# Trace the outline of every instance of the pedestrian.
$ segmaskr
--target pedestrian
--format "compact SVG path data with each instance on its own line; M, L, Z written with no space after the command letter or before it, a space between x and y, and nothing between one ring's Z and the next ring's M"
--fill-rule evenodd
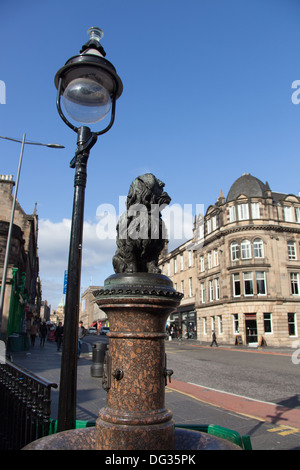
M45 341L47 334L48 331L47 326L45 322L43 322L40 328L40 346L44 346L45 342Z
M181 341L182 337L182 329L180 326L178 329L178 340Z
M83 326L83 322L81 321L79 322L78 333L78 346L77 357L80 358L81 351L82 345L82 339L86 334L87 333L85 328Z
M38 334L38 326L36 321L33 321L33 325L32 323L30 330L31 342L31 346L34 347L35 343L36 337Z
M211 342L210 347L212 347L214 343L215 344L217 348L218 346L218 344L217 344L215 331L213 329L212 334L212 344Z
M175 331L173 326L171 326L170 333L172 339L172 341L175 335Z
M62 344L63 338L63 329L62 322L59 322L59 324L55 331L55 340L57 344L57 352L59 352Z

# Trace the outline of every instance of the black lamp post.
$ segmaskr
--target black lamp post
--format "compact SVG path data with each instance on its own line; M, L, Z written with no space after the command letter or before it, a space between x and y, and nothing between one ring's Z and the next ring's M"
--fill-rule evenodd
M61 365L60 388L58 412L58 430L62 431L75 428L76 418L77 359L78 332L82 246L84 211L84 196L87 176L86 169L90 150L97 141L97 136L106 133L112 126L114 121L116 101L122 93L123 85L113 65L104 58L106 54L100 43L103 33L99 28L93 27L88 30L91 39L82 47L79 55L70 58L55 76L55 85L57 89L57 108L60 116L69 127L77 133L77 147L74 158L70 162L70 167L75 169L73 211L69 251L68 274L65 309L64 336ZM106 117L111 112L109 124L103 129L97 132L92 132L85 124L97 123ZM71 119L81 124L79 128L70 122L63 112L61 106L62 101L66 112Z

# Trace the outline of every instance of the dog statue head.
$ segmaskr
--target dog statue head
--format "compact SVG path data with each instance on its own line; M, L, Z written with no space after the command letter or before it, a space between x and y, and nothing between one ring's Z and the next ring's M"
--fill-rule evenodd
M171 199L167 193L163 191L165 185L162 181L158 179L151 173L148 173L143 175L136 178L131 184L127 198L127 211L133 204L141 204L147 207L149 211L151 208L151 204L157 204L160 206L164 204L167 205L170 203Z

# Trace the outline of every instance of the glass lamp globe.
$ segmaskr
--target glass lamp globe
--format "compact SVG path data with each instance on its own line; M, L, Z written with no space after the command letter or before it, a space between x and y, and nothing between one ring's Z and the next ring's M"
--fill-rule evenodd
M63 92L62 101L67 114L74 120L83 124L95 123L101 121L110 112L111 106L111 97L107 90L98 82L92 78L88 77L80 77L71 81Z

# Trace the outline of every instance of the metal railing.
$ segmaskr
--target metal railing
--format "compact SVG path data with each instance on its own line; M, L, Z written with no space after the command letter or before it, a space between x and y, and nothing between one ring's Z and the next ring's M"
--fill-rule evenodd
M49 434L51 407L51 388L57 388L57 384L49 382L25 369L21 368L10 362L8 361L0 365L0 450L20 450L26 445L33 441Z

